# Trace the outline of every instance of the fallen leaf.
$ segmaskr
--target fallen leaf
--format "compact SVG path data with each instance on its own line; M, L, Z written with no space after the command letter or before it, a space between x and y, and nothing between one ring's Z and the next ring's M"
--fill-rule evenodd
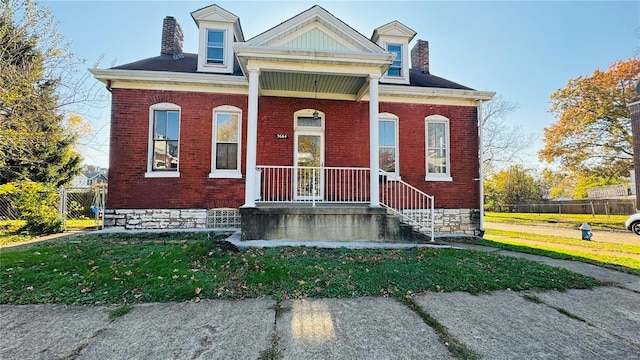
M199 287L198 286L195 290L195 294L198 295L200 294L203 289Z

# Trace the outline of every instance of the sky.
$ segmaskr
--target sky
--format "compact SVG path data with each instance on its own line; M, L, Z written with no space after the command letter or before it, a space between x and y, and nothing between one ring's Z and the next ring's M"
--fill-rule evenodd
M564 87L570 79L591 74L597 69L606 70L612 62L640 55L640 1L340 1L290 1L286 2L264 1L222 1L214 3L239 17L245 38L249 39L318 4L369 39L374 29L395 19L417 32L409 48L419 39L429 41L431 73L481 91L493 91L510 101L519 104L519 109L507 117L508 123L536 136L536 141L522 157L528 167L541 169L536 152L543 147L543 129L556 121L549 111L549 96L556 90ZM198 31L190 13L215 2L169 1L41 1L59 22L59 33L72 42L72 50L76 57L87 59L87 68L102 58L98 68L107 68L159 55L162 24L164 16L174 16L184 30L184 52L197 53ZM86 164L108 167L110 103L106 102L104 108L97 108L86 116L95 133L91 148L81 148Z

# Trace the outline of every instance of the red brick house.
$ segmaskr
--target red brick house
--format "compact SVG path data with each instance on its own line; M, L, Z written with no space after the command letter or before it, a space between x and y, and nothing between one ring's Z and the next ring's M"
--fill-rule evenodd
M409 44L417 33L396 20L374 29L369 39L317 5L250 39L245 39L237 16L213 4L191 13L199 32L198 54L182 53L183 30L171 16L163 20L161 55L108 69L92 69L93 76L105 83L112 96L109 188L105 225L132 228L155 228L239 226L234 220L241 213L244 238L309 238L390 240L398 233L391 224L393 218L438 233L477 234L481 229L481 193L478 120L481 103L491 99L495 93L478 91L430 74L428 42L419 40L409 52Z

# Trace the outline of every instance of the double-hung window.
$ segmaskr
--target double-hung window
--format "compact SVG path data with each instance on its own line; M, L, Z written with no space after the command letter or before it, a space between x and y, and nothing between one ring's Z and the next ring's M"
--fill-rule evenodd
M397 128L398 121L395 115L385 113L379 115L379 139L378 143L379 149L379 169L392 175L399 176L398 151L398 133Z
M402 76L402 61L403 63L402 54L402 44L387 44L387 50L391 53L395 53L396 56L388 70L387 73L388 76L398 76L396 77Z
M180 108L176 105L168 103L161 103L150 106L150 128L149 151L149 163L146 177L174 177L179 176L179 143L180 121Z
M240 178L241 174L240 168L241 158L241 109L231 106L222 106L214 109L213 116L212 169L210 177L217 177Z
M206 55L206 64L224 64L224 48L225 30L220 30L208 29L207 32Z
M450 173L450 150L449 127L449 119L443 116L437 115L433 115L426 118L426 181L452 181Z

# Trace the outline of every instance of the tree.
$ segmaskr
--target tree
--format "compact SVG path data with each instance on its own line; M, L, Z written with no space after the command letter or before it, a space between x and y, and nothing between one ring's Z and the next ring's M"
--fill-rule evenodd
M58 33L54 19L48 10L29 0L24 1L4 0L0 4L0 61L2 68L0 75L0 184L21 180L28 180L59 185L70 181L80 170L81 157L75 149L81 136L90 132L79 115L67 116L68 109L73 107L77 109L92 103L92 90L85 87L87 76L75 77L78 67L83 61L77 61L69 51L69 43L64 43Z
M498 95L488 102L483 103L482 110L483 143L482 145L483 165L486 170L497 168L499 164L512 164L524 150L529 148L535 139L534 133L524 133L521 126L512 126L507 123L507 116L515 111L519 108L519 104L509 101Z
M542 200L544 194L540 184L531 174L529 170L523 168L519 165L513 165L507 169L500 171L488 178L485 184L486 188L487 203L489 206L494 205L504 206L506 205L523 203Z
M640 99L634 88L640 79L640 58L633 58L626 61L616 61L605 71L597 70L589 77L580 76L569 81L565 88L556 91L550 96L551 110L558 121L544 130L544 147L539 153L540 159L548 162L559 161L562 168L576 174L596 174L601 177L608 178L615 176L626 177L632 167L633 153L630 115L627 105Z

